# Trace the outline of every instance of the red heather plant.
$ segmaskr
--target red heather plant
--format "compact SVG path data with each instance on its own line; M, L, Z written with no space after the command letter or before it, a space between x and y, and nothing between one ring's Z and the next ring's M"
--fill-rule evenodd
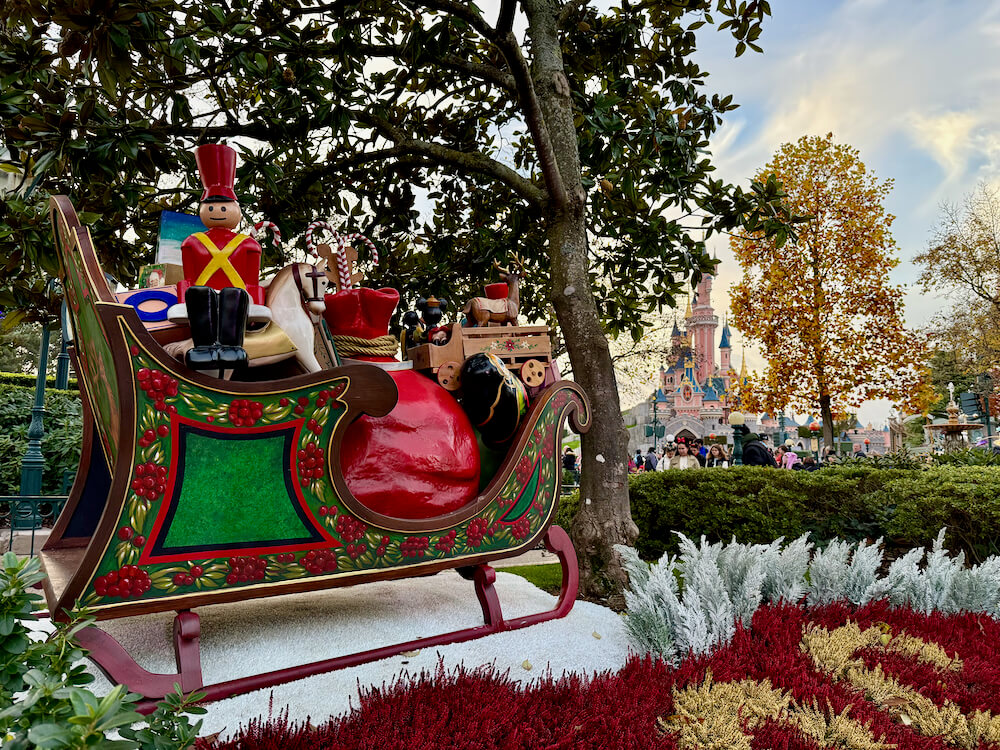
M813 608L785 604L759 607L748 628L737 624L732 640L707 654L688 657L674 670L661 660L634 657L621 671L584 678L572 674L557 678L548 675L524 687L489 668L437 671L363 691L358 709L318 725L292 723L286 716L253 722L229 741L199 741L199 750L367 750L374 747L496 750L529 749L645 749L701 746L814 750L821 746L894 746L900 750L943 750L948 747L986 748L1000 740L1000 623L981 614L927 615L879 601L860 607L841 602Z

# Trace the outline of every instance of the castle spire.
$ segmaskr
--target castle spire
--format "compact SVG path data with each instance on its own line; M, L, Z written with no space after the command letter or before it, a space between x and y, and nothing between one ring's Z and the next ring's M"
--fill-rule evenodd
M726 321L723 328L721 341L719 346L720 350L723 349L731 349L730 336L730 331L727 320Z

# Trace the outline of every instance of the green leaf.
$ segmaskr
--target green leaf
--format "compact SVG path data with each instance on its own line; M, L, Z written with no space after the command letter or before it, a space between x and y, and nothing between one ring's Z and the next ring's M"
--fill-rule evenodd
M39 749L70 747L73 743L73 733L57 724L53 723L44 723L36 725L29 729L27 734L28 740L36 745Z

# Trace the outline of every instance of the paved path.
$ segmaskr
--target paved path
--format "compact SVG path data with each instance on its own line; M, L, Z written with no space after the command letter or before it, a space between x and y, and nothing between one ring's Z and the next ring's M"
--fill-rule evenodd
M471 584L452 571L445 571L429 577L366 584L355 587L199 608L204 678L211 683L482 624L482 615ZM404 655L209 704L202 734L222 731L224 737L257 716L267 716L270 704L276 713L288 707L291 719L320 721L358 706L359 690L437 668L439 663L450 669L461 663L469 667L491 664L517 681L535 680L549 668L557 676L566 671L589 674L621 668L629 655L623 619L610 609L579 600L566 618L467 642L428 649L408 656ZM101 626L121 641L145 668L158 673L175 669L169 639L172 613L101 622ZM496 586L506 619L551 609L556 600L515 574L498 572ZM538 551L529 554L532 561L550 562L556 556ZM105 678L99 674L93 689L100 694L111 687Z

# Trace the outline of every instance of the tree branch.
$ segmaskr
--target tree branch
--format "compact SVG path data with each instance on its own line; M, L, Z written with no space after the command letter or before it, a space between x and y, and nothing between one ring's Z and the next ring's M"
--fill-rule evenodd
M436 10L465 21L485 38L493 42L497 42L497 32L485 20L479 13L473 10L475 6L471 3L463 2L458 2L454 0L418 0L403 0L407 5L415 10L420 5L431 10Z
M496 27L496 31L501 35L505 35L511 32L517 4L517 0L502 0Z
M512 94L517 94L514 77L487 63L479 63L463 59L456 55L446 54L436 59L427 58L422 62L421 67L428 64L435 63L447 69L464 73L470 76L495 85ZM377 57L398 58L413 64L404 45L386 45L362 44L354 47L360 54L370 57Z
M518 95L529 131L535 144L539 159L539 164L546 187L555 205L556 211L562 211L569 205L569 199L558 166L554 149L535 90L531 72L513 32L509 32L496 44L510 67L516 85Z
M557 28L563 29L566 23L575 12L589 5L589 0L571 0L564 4L559 13L557 19Z

